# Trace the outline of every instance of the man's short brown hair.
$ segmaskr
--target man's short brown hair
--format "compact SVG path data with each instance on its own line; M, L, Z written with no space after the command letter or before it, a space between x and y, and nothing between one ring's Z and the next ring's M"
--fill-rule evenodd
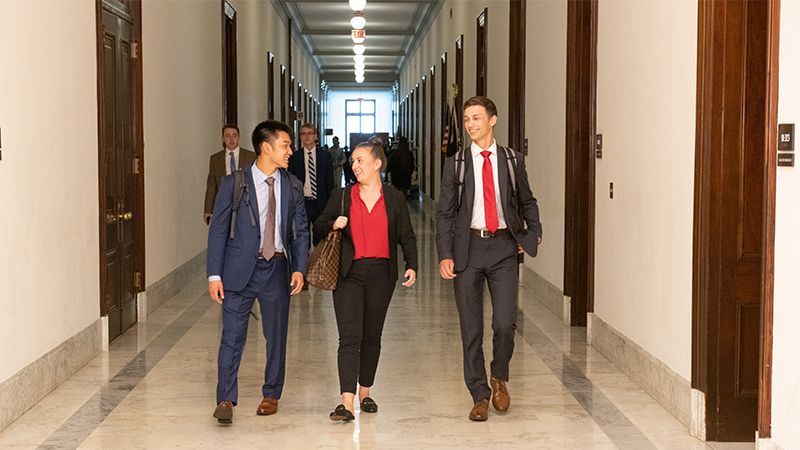
M241 134L239 129L237 125L233 124L225 124L222 128L222 134L224 135L226 129L235 129L237 133L237 134Z
M492 100L487 97L481 96L475 96L465 101L463 108L465 111L468 107L475 106L483 106L486 110L490 118L498 115L497 108L495 104Z
M300 130L304 129L308 129L314 132L316 136L318 133L315 125L314 125L310 123L305 123L300 126Z

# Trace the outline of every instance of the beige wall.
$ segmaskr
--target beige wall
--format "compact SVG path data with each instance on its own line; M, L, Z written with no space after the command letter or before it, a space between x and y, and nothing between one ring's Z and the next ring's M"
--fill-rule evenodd
M146 240L146 284L152 285L206 248L207 229L202 217L206 176L208 172L208 156L221 148L222 107L221 42L221 10L218 2L179 2L163 0L143 1L142 16L143 91L144 109Z
M268 51L275 55L274 75L275 91L275 119L280 120L280 65L288 66L288 43L287 22L283 14L274 8L272 2L260 0L231 0L237 12L237 49L239 104L239 126L242 131L242 145L251 148L250 133L257 123L267 119L267 87ZM319 72L302 46L298 45L298 36L294 35L292 42L292 73L295 77L294 95L296 96L297 84L302 83L316 99L319 99ZM287 104L290 97L287 86Z
M0 216L0 285L4 287L0 300L0 381L4 380L94 322L99 318L99 278L97 128L95 11L94 1L42 2L0 1L0 50L4 63L0 76L0 126L2 130L2 160L0 164L0 203L4 212Z
M597 132L604 135L604 157L596 162L596 211L595 310L597 315L689 381L691 374L691 303L693 220L693 196L695 129L697 3L690 0L638 2L611 0L600 2L598 32ZM614 182L614 199L609 199L609 185Z
M565 186L566 74L567 3L559 0L527 2L526 27L527 31L526 54L526 136L529 141L529 154L526 161L530 182L540 205L540 212L544 233L543 240L536 258L526 258L525 263L557 288L563 291L564 271Z
M207 228L201 218L209 156L221 148L222 104L221 29L221 8L216 2L178 2L162 0L144 1L143 14L143 35L145 150L147 261L147 284L153 284L206 248ZM276 118L280 119L280 65L289 63L286 26L270 2L251 0L232 1L237 13L238 124L241 131L240 146L251 149L250 134L255 125L267 118L267 52L275 54L275 98ZM304 51L295 45L293 49L293 71L300 82L320 85L317 72Z
M800 252L800 242L796 235L800 225L800 211L797 206L797 200L800 195L800 166L790 168L777 168L775 263L774 334L772 405L772 439L785 450L800 448L800 361L798 357L798 343L800 339L800 329L797 323L800 316L800 280L798 276L797 256ZM781 5L781 21L779 87L779 123L794 123L800 132L800 58L800 30L797 26L800 22L800 2L784 1ZM795 153L800 152L800 147L796 142Z
M455 82L455 42L459 35L464 34L464 100L475 95L476 65L476 19L484 8L489 8L488 19L488 96L494 100L497 105L500 118L495 129L496 138L500 144L507 140L508 120L507 99L508 63L509 59L507 26L509 10L508 2L502 1L452 0L445 2L422 41L410 57L400 76L400 98L404 99L415 87L417 83L421 83L422 76L429 76L431 66L436 66L436 75L434 93L436 105L435 142L435 168L441 165L439 146L441 139L440 109L441 63L441 55L446 52L448 56L448 85ZM429 82L426 89L426 99L420 104L426 108L425 139L420 148L430 149L430 113L431 87ZM428 179L428 185L435 184L438 198L440 179L439 170L435 170L431 179L431 169L428 156L425 161L425 175ZM451 8L453 13L451 19L450 14Z

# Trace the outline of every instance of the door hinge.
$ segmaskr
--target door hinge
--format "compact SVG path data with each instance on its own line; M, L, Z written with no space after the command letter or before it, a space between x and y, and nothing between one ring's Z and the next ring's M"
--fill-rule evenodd
M142 288L142 276L141 272L135 270L134 275L134 288L139 292Z
M139 59L139 43L134 41L131 45L131 58L135 60Z
M133 174L137 174L136 175L140 174L140 160L138 157L134 157L133 160Z

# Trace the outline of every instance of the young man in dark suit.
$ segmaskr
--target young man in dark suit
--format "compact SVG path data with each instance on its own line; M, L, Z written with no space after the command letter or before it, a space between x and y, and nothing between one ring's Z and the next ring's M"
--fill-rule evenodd
M221 183L214 207L214 214L209 228L207 266L210 297L222 306L223 328L218 360L217 406L213 415L221 423L232 423L233 408L238 402L238 369L246 339L249 314L257 296L260 305L263 332L267 342L265 379L262 389L263 400L257 410L258 415L276 414L284 383L286 345L290 296L297 294L302 288L308 262L309 232L304 203L302 183L285 170L291 155L291 130L286 124L275 121L266 121L257 125L252 134L252 142L258 156L256 163L244 170L243 185L238 186L234 175L226 176ZM238 189L242 194L234 217L235 193Z
M293 174L303 183L306 211L309 221L313 224L327 205L330 194L334 187L333 166L331 154L317 146L317 131L314 125L307 123L300 127L300 137L301 145L289 160L289 171Z
M219 187L220 182L223 177L232 173L236 170L246 168L252 165L256 159L256 155L253 151L239 148L239 141L240 133L237 125L227 124L222 128L224 149L211 155L209 163L209 172L207 178L207 186L205 195L204 214L204 221L209 224L212 214L215 200Z
M498 146L492 133L497 120L496 105L487 97L473 97L464 103L464 127L472 141L471 146L446 159L436 222L436 241L442 279L453 279L462 337L464 377L474 403L469 415L471 421L484 421L488 419L489 397L496 412L506 412L511 404L506 384L509 378L509 365L514 346L518 283L518 253L525 252L535 257L542 234L537 202L532 193L521 154ZM493 343L490 383L487 383L483 348L483 294L486 281L491 292Z

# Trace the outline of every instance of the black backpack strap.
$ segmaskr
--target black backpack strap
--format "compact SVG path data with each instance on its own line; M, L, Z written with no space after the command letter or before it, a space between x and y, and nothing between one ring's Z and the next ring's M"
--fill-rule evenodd
M507 160L508 170L512 186L512 194L515 198L517 192L516 185L517 180L516 179L518 164L517 166L516 152L512 149L504 147L500 147L504 152Z
M460 210L462 202L462 196L464 188L465 168L465 149L460 149L455 155L455 170L457 189L457 207L456 211Z
M230 228L229 235L229 239L233 240L235 237L235 224L237 213L243 197L245 196L247 190L246 186L244 170L242 169L237 169L234 173L234 185L232 209ZM250 213L251 223L252 227L256 225L255 218L252 209L248 207ZM249 205L249 201L245 202Z

